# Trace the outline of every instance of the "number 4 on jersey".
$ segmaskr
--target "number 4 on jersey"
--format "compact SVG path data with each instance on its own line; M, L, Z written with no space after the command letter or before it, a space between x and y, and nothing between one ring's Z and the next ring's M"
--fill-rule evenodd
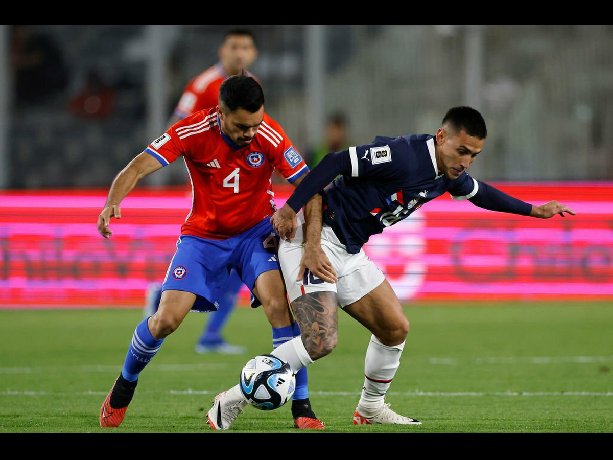
M229 174L223 181L223 185L224 187L233 188L233 193L238 194L239 192L239 174L240 168L235 168L232 173Z

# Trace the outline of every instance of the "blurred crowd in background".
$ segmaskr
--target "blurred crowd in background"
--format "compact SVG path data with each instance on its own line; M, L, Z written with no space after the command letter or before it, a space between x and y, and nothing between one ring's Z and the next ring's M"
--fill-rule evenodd
M337 26L249 26L256 36L259 58L251 69L264 85L267 112L281 123L312 166L327 152L370 141L376 134L434 133L449 106L469 104L483 111L490 136L473 174L485 180L613 180L613 55L613 26ZM0 70L0 78L9 84L9 100L4 111L5 151L1 153L7 171L2 188L107 187L116 173L166 127L159 121L168 119L188 80L217 61L217 47L229 26L128 26L23 25L4 27L8 45L6 55L10 65ZM182 164L175 164L152 185L179 185L185 182Z

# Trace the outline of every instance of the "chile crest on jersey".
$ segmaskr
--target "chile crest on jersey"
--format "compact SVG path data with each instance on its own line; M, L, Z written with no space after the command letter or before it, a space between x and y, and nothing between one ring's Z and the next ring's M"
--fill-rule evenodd
M247 162L250 166L254 168L258 168L264 164L264 155L260 152L255 151L257 152L250 152L248 153L246 158Z

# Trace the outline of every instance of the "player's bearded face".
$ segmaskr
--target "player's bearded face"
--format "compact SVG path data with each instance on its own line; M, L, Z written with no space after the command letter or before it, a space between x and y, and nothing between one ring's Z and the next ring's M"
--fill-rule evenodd
M440 172L450 179L455 179L470 168L476 157L483 147L485 140L469 135L463 130L457 131L447 128L439 128L436 135L436 155L437 163Z
M252 113L244 109L240 108L234 111L220 111L221 127L222 131L237 145L242 147L251 143L257 132L263 119L264 111L263 105L258 111Z
M220 58L226 70L233 74L239 73L241 70L245 70L253 63L257 56L257 52L253 40L248 36L229 36L220 49Z

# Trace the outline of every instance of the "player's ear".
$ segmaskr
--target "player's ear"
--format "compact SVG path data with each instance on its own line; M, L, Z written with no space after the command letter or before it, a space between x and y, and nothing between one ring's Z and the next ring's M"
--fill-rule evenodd
M436 141L438 145L443 144L446 139L447 135L447 134L446 130L442 127L439 127L436 133Z

